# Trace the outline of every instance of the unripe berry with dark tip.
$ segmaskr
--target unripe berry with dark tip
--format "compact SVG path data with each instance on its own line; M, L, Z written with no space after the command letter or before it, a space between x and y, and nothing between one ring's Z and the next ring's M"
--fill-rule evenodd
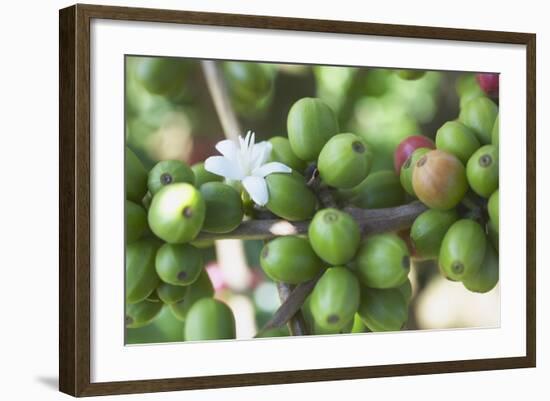
M193 240L198 234L202 227L204 221L206 208L204 200L200 192L191 185L186 183L177 183L165 186L153 197L148 213L148 219L149 225L154 234L168 243L184 243Z
M337 188L351 188L362 182L370 172L373 156L369 146L359 137L350 133L343 133L334 136L327 142L320 152L317 165L322 181L330 186Z
M308 231L309 240L314 251L320 258L333 265L342 265L350 261L356 253L360 240L360 230L358 225L352 217L348 213L332 208L327 208L316 213L310 224Z
M151 170L148 175L148 188L151 194L154 195L162 188L167 185L182 182L188 183L194 186L195 180L193 170L184 163L178 160L166 160L157 163Z
M156 271L161 280L169 284L185 286L193 283L198 277L204 266L204 263L201 252L196 248L188 244L164 244L158 251L156 256L155 263Z
M477 194L487 199L499 186L499 155L498 148L493 145L485 145L477 150L468 161L466 171L469 185Z
M410 257L406 243L396 234L390 233L385 234L380 234L367 237L359 249L357 256L357 268L358 275L362 283L369 287L382 289L399 287L406 281L410 270Z
M462 219L454 223L448 230L443 239L440 250L439 259L440 268L447 277L453 280L461 281L465 278L471 275L476 274L481 267L485 253L486 243L486 238L484 230L477 222L467 219Z
M332 267L327 269L316 285L311 295L310 305L312 314L317 324L326 329L338 330L344 327L353 317L357 310L360 299L360 289L358 281L354 274L350 270L345 267Z

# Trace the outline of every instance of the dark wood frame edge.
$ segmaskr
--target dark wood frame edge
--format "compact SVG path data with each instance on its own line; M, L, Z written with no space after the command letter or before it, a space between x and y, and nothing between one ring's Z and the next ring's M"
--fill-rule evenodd
M536 363L536 170L536 34L505 32L323 20L135 8L78 4L61 10L59 16L60 97L59 102L60 131L59 136L60 166L59 175L59 257L59 387L61 391L74 396L84 396L149 392L337 380L534 367ZM526 356L520 357L342 368L276 372L134 381L91 383L90 378L90 116L89 106L90 80L90 22L91 18L252 28L263 28L302 31L376 35L400 37L519 44L527 45L527 249Z

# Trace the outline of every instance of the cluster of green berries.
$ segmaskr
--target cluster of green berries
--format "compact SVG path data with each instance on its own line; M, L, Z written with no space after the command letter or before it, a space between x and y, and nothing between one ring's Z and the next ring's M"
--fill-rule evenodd
M323 334L366 331L400 330L406 322L411 291L408 275L410 267L410 255L406 242L393 232L362 238L361 228L349 213L332 207L323 207L316 201L302 219L312 217L307 235L279 237L267 243L260 253L260 264L266 274L275 281L291 284L298 284L321 276L302 308L309 330L313 334ZM287 121L288 139L278 136L274 142L274 159L285 163L300 172L310 163L315 163L321 184L335 196L353 198L355 203L363 203L373 207L384 207L387 200L379 189L387 186L386 194L391 194L392 188L399 185L399 178L390 171L393 182L384 171L370 174L373 156L372 148L358 135L351 133L340 133L335 113L325 102L316 98L301 98L290 108ZM302 198L291 191L286 194L294 204L302 202ZM399 204L404 201L403 190L399 189L394 203Z
M241 223L244 212L240 194L235 188L221 182L221 177L207 172L201 162L191 167L180 161L172 160L159 162L148 172L134 153L127 147L126 155L126 328L137 328L150 324L166 304L174 316L184 323L183 339L188 341L235 338L235 320L231 309L221 301L213 299L214 289L204 266L204 260L199 248L200 243L193 243L199 232L222 233L231 231Z
M437 133L435 143L426 137L412 136L402 142L395 153L397 175L391 171L369 172L373 155L369 145L360 136L350 133L338 133L338 127L331 109L319 99L305 98L293 105L288 116L289 149L300 161L315 162L323 185L327 185L336 198L364 208L396 207L414 196L430 208L417 218L411 228L408 245L397 233L386 233L362 238L360 228L351 216L344 211L332 208L319 208L310 223L307 236L277 238L265 245L260 258L262 268L273 280L297 284L322 275L302 309L312 332L321 334L350 332L367 328L372 331L399 330L407 321L410 284L408 277L411 258L436 259L444 276L455 281L461 281L467 289L476 292L488 292L498 283L498 107L488 97L478 97L463 105L458 120L444 124ZM462 205L469 196L474 197L479 206L475 213Z
M418 143L410 148L408 156L399 168L401 183L410 196L416 197L430 208L415 220L410 231L410 237L417 257L438 259L440 270L449 279L462 282L467 289L477 292L488 292L498 283L499 171L499 131L498 106L490 99L484 96L478 96L462 104L458 120L446 122L436 133L435 143ZM404 155L396 153L396 160ZM464 205L471 206L464 210Z

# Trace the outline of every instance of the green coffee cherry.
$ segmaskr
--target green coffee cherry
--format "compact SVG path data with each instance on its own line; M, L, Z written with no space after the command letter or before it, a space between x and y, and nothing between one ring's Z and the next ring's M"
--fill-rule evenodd
M193 283L198 277L204 266L204 262L201 252L196 248L188 244L164 244L158 251L156 256L155 263L156 272L162 281L174 285L186 286Z
M358 276L362 283L369 287L382 289L399 287L406 282L410 269L410 259L408 249L406 243L396 234L388 233L375 235L366 238L359 249L357 256Z
M361 300L358 312L364 324L373 332L386 331L399 331L405 324L408 318L408 306L405 298L399 289L382 289L364 288L361 294Z
M411 303L410 302L412 298L412 287L411 283L409 279L407 279L404 284L396 288L401 292L407 303Z
M195 302L190 309L185 320L184 335L185 341L198 341L211 340L234 339L236 336L235 319L231 310L226 304L218 300L208 298L204 298Z
M467 163L466 172L470 187L479 195L487 199L499 186L499 159L498 148L493 145L485 145L477 150L471 157Z
M419 257L428 259L438 257L442 241L447 231L459 218L459 216L455 209L443 211L431 209L424 212L417 217L411 226L410 237L414 246L416 253Z
M436 147L441 150L445 151L455 156L465 165L473 153L481 146L474 132L459 121L449 121L444 124L437 132L435 140L436 140Z
M139 204L142 200L147 191L147 172L139 159L132 150L126 147L125 164L125 177L126 197L127 199Z
M320 152L317 165L322 180L327 184L333 187L340 188L351 188L359 184L366 178L370 171L372 163L373 156L369 146L359 137L350 133L344 133L333 136L325 145Z
M148 219L149 225L154 234L168 243L181 243L188 242L194 239L202 228L205 216L205 203L199 191L189 184L185 183L176 183L162 188L153 198L148 214Z
M272 280L293 284L297 284L311 279L315 277L323 267L323 262L319 259L306 239L295 236L286 236L274 239L264 246L260 254L260 263L263 270Z
M142 235L146 232L147 228L147 216L144 208L137 204L131 201L126 200L125 207L126 205L125 212L126 239L126 243L130 243L135 241L142 237Z
M270 94L273 86L273 76L271 72L259 63L243 62L223 62L223 71L228 87L231 96L235 102L242 106L249 105L253 105L262 100Z
M280 136L276 136L268 139L272 146L270 161L274 161L282 163L286 165L296 171L301 173L305 170L307 166L306 162L298 158L294 152L293 152L288 139L284 137Z
M318 281L311 295L310 308L316 323L323 328L331 330L340 330L351 320L356 312L360 301L360 289L358 281L354 274L345 267L333 267L328 269Z
M155 270L155 256L160 244L155 240L144 239L127 245L126 250L126 263L125 274L126 296L126 302L131 304L139 302L147 298L152 291L156 288L160 281Z
M185 298L188 287L186 286L174 285L162 282L159 286L156 291L160 300L166 304L172 304L181 301Z
M499 260L498 255L491 245L487 244L483 261L479 270L474 274L463 279L463 285L469 290L474 292L483 293L488 292L494 288L498 282L499 278Z
M426 73L426 71L418 70L403 69L399 70L396 70L396 75L400 78L406 80L416 80L422 78Z
M205 269L202 269L197 280L189 286L181 288L186 288L186 293L183 299L174 303L169 305L172 313L179 321L185 321L188 312L195 302L204 298L211 298L214 294L214 289L209 277Z
M312 329L312 335L325 335L344 334L351 333L352 328L355 320L351 319L340 328L338 329L331 328L327 328L319 325L316 320L313 320Z
M353 319L345 323L341 329L328 329L321 326L317 323L313 316L311 308L311 300L313 296L309 295L304 302L301 309L305 322L311 334L316 335L323 335L340 334L349 333L353 326Z
M163 305L161 302L152 302L145 300L140 302L126 305L125 322L125 326L128 328L137 328L145 326L152 322L157 316L161 310Z
M369 174L365 180L352 190L356 195L351 198L351 203L356 206L361 208L370 209L384 208L402 205L405 199L405 194L399 178L393 170L382 170Z
M157 163L150 171L148 177L148 188L151 194L154 195L162 188L167 185L180 182L188 183L194 186L195 179L193 171L184 163L178 160L165 160Z
M497 189L490 197L488 203L488 212L490 219L497 231L498 233L499 227L499 190Z
M317 255L327 262L333 265L342 265L350 261L356 253L360 240L360 231L359 227L352 217L348 213L332 208L327 208L316 213L309 226L308 234L311 245Z
M215 233L226 233L234 230L242 221L244 214L242 202L239 192L229 185L218 182L211 182L203 184L200 188L200 192L206 204L206 213L202 230L206 232Z
M216 175L204 169L204 162L200 162L195 164L191 168L194 174L195 180L195 187L200 188L204 184L208 182L222 182L224 177Z
M492 131L491 138L491 144L497 147L499 146L499 115L497 115Z
M402 186L409 195L415 196L414 191L412 184L412 179L414 167L417 161L424 155L432 149L426 148L419 148L415 150L403 164L401 167L400 174L399 178Z
M137 66L136 71L136 77L141 84L151 93L159 95L171 95L175 90L183 85L187 77L191 64L184 60L175 58L159 57L148 57L140 60L140 62Z
M295 103L290 109L287 120L287 126L288 136L292 150L301 159L307 161L312 161L316 160L323 147L328 140L339 131L337 119L335 114L331 108L323 101L317 98L302 98Z
M317 203L317 199L313 193L307 186L304 177L294 172L290 174L284 173L276 173L268 175L266 179L269 195L269 199L266 207L276 215L288 220L293 221L305 220L311 217L315 211Z
M476 274L480 268L484 257L486 245L486 237L483 229L477 222L467 219L461 219L454 223L448 230L443 239L440 250L439 259L439 263L443 273L451 279L460 281L469 276Z
M498 108L493 101L486 97L482 96L483 97L477 97L466 103L460 112L459 121L474 131L480 144L487 144L491 143L492 130L498 113Z

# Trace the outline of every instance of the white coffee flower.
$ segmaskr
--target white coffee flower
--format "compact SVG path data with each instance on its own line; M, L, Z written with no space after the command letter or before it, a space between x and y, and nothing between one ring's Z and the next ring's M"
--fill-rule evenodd
M291 173L291 168L280 162L272 162L266 163L270 156L272 148L272 144L266 141L255 144L255 135L252 131L248 131L245 138L239 137L239 147L234 141L226 139L221 141L216 144L216 148L223 156L213 156L206 159L204 166L207 171L225 177L226 179L240 181L245 189L256 204L263 206L268 202L269 196L267 185L265 177L273 173Z

